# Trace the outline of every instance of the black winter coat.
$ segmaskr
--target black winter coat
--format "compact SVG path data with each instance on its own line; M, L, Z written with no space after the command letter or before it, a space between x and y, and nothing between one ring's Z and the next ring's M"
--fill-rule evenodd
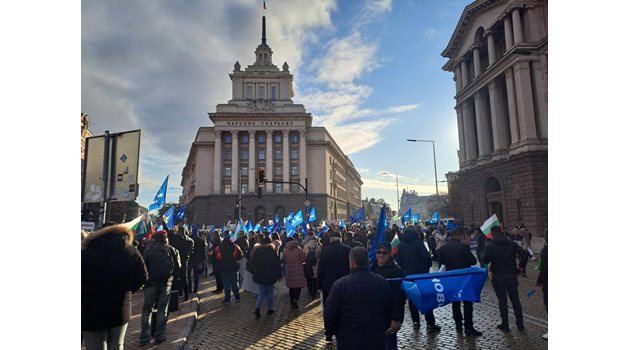
M485 264L491 263L490 270L493 275L493 280L504 282L517 282L518 271L516 265L516 257L520 255L520 268L524 271L529 258L529 254L515 242L509 239L503 234L496 234L493 238L486 246L482 260Z
M193 238L193 240L194 244L190 261L193 263L197 264L201 263L205 261L206 247L206 242L204 238L197 236Z
M439 263L445 265L447 271L471 267L477 263L477 260L471 251L469 246L465 245L459 240L455 239L451 239L443 244L438 251L439 259Z
M228 273L235 272L239 270L239 266L237 262L239 260L244 256L239 246L234 244L229 238L225 238L221 243L217 250L215 247L215 255L218 249L220 253L220 260L218 253L216 256L217 260L218 270L223 273Z
M547 285L548 281L548 246L549 245L545 244L541 251L540 256L541 262L539 275L537 279L537 282L543 284L543 285Z
M317 282L320 288L324 291L329 291L335 281L349 273L349 259L350 247L344 245L339 242L335 242L323 247L322 246L320 257L318 261L317 276Z
M265 285L274 284L277 280L281 278L281 269L279 256L277 255L273 244L263 244L258 246L252 255L249 264L252 268L253 280L256 283Z
M401 288L401 281L388 281L392 290L392 319L402 323L404 318L404 308L406 300L406 294ZM386 279L395 278L400 278L404 277L402 269L398 266L394 260L390 259L386 265L380 266L375 262L372 267L371 271L380 275Z
M423 242L417 233L413 232L407 232L402 235L401 242L398 246L398 252L395 260L402 269L405 276L414 274L427 273L432 265L432 259Z
M178 250L181 262L181 265L185 268L187 267L191 257L194 247L194 241L186 235L175 234L169 233L168 236L169 242L172 247Z
M142 257L137 249L132 245L133 235L131 230L121 225L115 225L100 230L90 235L83 240L81 254L81 331L98 331L120 326L128 322L131 314L131 293L139 290L149 277Z
M389 327L392 316L392 293L390 285L382 276L359 267L354 269L346 276L342 277L333 284L324 308L324 318L325 328L328 333L336 335L338 349L385 349L386 331Z
M182 266L178 251L170 245L157 242L152 240L148 244L143 255L144 260L147 267L147 271L151 271L150 265L156 262L155 261L157 254L156 249L161 249L162 246L166 248L173 262L173 274L165 279L155 279L149 273L149 279L144 287L171 287L174 277L180 273Z

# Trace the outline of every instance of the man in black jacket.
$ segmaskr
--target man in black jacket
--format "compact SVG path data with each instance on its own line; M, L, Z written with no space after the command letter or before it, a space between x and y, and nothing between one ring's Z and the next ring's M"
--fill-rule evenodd
M392 317L392 293L390 285L383 277L368 270L369 261L367 251L361 247L354 247L349 254L349 265L350 271L349 275L340 278L333 284L324 308L324 321L326 334L336 335L337 341L337 349L384 349L386 345L386 334L391 334L394 330L390 328Z
M188 268L194 245L194 241L184 233L184 226L178 226L175 233L169 230L168 233L168 238L170 243L179 253L182 268L180 269L176 285L180 295L184 294L184 300L188 300L189 298L188 272Z
M518 290L518 282L517 278L518 274L524 272L528 261L528 253L515 242L507 238L498 226L491 227L491 232L493 239L487 243L482 260L486 264L491 263L490 270L492 274L492 284L498 299L500 312L502 323L496 327L504 331L509 331L507 298L509 297L513 307L517 325L519 330L524 330L522 307L519 299ZM516 256L520 257L520 264L518 268L516 265Z
M440 265L445 265L447 271L471 267L472 265L476 265L477 260L470 250L469 246L462 243L463 236L466 234L465 229L461 227L448 232L452 239L442 245L438 252ZM473 328L473 303L469 301L463 301L464 307L464 320L465 334L468 336L479 336L483 334ZM457 332L463 332L462 323L461 302L455 300L452 304L452 310Z
M337 231L335 231L330 234L330 243L322 248L320 257L318 261L317 278L318 287L322 290L323 298L322 302L325 306L331 287L335 281L349 273L348 257L351 250L348 246L341 244L341 234ZM326 341L330 343L332 342L332 334L326 333Z
M199 276L202 272L203 266L205 261L206 249L206 242L205 238L201 236L202 234L197 231L197 235L194 235L192 239L194 243L192 252L190 260L189 275L189 289L194 293L198 293L199 281Z
M401 327L404 317L404 309L406 298L406 294L401 290L401 281L389 281L392 292L392 308L390 330L387 335L386 342L386 350L397 350L397 338L396 333ZM400 278L404 277L403 271L395 262L391 255L391 247L390 243L383 241L376 246L376 262L372 267L371 271L380 275L387 279L394 278Z
M432 263L431 256L427 250L417 231L412 227L407 227L402 235L401 242L398 246L398 253L395 260L402 269L405 276L416 274L428 273ZM432 332L438 332L441 328L434 322L436 321L432 310L424 315L428 330ZM412 317L414 329L419 329L420 325L419 323L420 319L418 310L411 300L409 300L409 309Z
M342 244L347 246L351 248L351 249L357 246L359 246L363 247L362 243L358 242L359 241L354 241L354 232L352 231L346 231L343 236L344 236L344 241L343 239Z

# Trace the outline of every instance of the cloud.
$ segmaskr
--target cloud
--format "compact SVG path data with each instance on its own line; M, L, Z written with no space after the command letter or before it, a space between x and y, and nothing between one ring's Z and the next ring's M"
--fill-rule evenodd
M368 193L367 190L371 189L396 190L396 185L395 180L381 180L373 179L362 177L363 184L362 189L365 193ZM415 183L407 183L398 181L399 191L401 194L403 189L418 191L417 192L421 195L430 195L435 194L435 184L428 184L424 185ZM438 183L438 193L446 193L448 189L446 183Z
M419 105L420 104L409 104L411 105L406 105L391 107L387 109L387 112L390 113L400 113L416 109Z
M433 28L427 28L424 33L424 35L425 39L429 40L433 40L437 38L441 33L441 32Z
M351 20L355 29L357 29L370 23L376 19L382 14L391 12L392 6L392 0L371 0L366 2L364 7L360 11L358 15Z
M371 71L379 66L375 56L378 48L376 43L372 43L364 42L359 32L354 32L345 37L331 41L325 54L322 58L315 59L312 65L319 70L316 81L330 84L331 85L347 83L351 82L367 72Z

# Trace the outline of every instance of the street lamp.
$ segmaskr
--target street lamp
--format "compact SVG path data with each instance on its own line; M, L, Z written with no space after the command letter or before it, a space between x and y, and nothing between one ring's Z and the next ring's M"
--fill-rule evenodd
M398 207L397 205L398 214L400 211L400 200L398 186L398 173L394 173L382 172L379 174L395 174L396 176L396 181L397 197L397 201Z
M434 167L435 175L436 197L437 196L439 196L438 191L438 186L437 171L436 162L435 149L435 145L434 141L430 140L423 140L411 139L407 139L407 141L412 142L431 142L433 146Z

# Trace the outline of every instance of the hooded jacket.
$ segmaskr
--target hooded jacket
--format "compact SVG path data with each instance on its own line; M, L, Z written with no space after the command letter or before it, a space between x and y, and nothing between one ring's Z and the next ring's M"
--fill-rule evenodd
M95 232L82 241L81 260L81 330L86 331L98 331L120 326L128 322L131 314L131 293L139 290L149 277L142 257L137 249L132 245L133 239L133 232L128 228L121 225L113 225Z
M490 270L493 275L493 280L505 282L516 282L518 272L516 264L516 257L520 256L520 268L524 271L529 257L528 253L516 243L508 238L503 234L496 234L493 238L486 246L482 260L486 264L491 263Z
M219 252L221 257L222 258L218 259L219 254L217 254L218 270L222 273L228 273L237 272L239 268L237 261L243 257L243 254L239 246L235 244L228 238L225 238L221 243L219 247L215 248L215 253Z
M423 242L414 230L405 230L401 238L401 242L398 246L398 252L395 260L402 269L405 276L413 274L428 273L430 268L432 265L432 259Z
M303 265L306 260L306 255L299 246L297 241L292 240L286 243L285 247L282 253L282 258L285 264L286 276L285 280L287 288L302 288L306 286L306 282Z
M272 243L256 245L252 252L251 257L250 265L252 268L253 279L255 283L265 285L274 284L281 276L280 260L276 253L274 245Z

